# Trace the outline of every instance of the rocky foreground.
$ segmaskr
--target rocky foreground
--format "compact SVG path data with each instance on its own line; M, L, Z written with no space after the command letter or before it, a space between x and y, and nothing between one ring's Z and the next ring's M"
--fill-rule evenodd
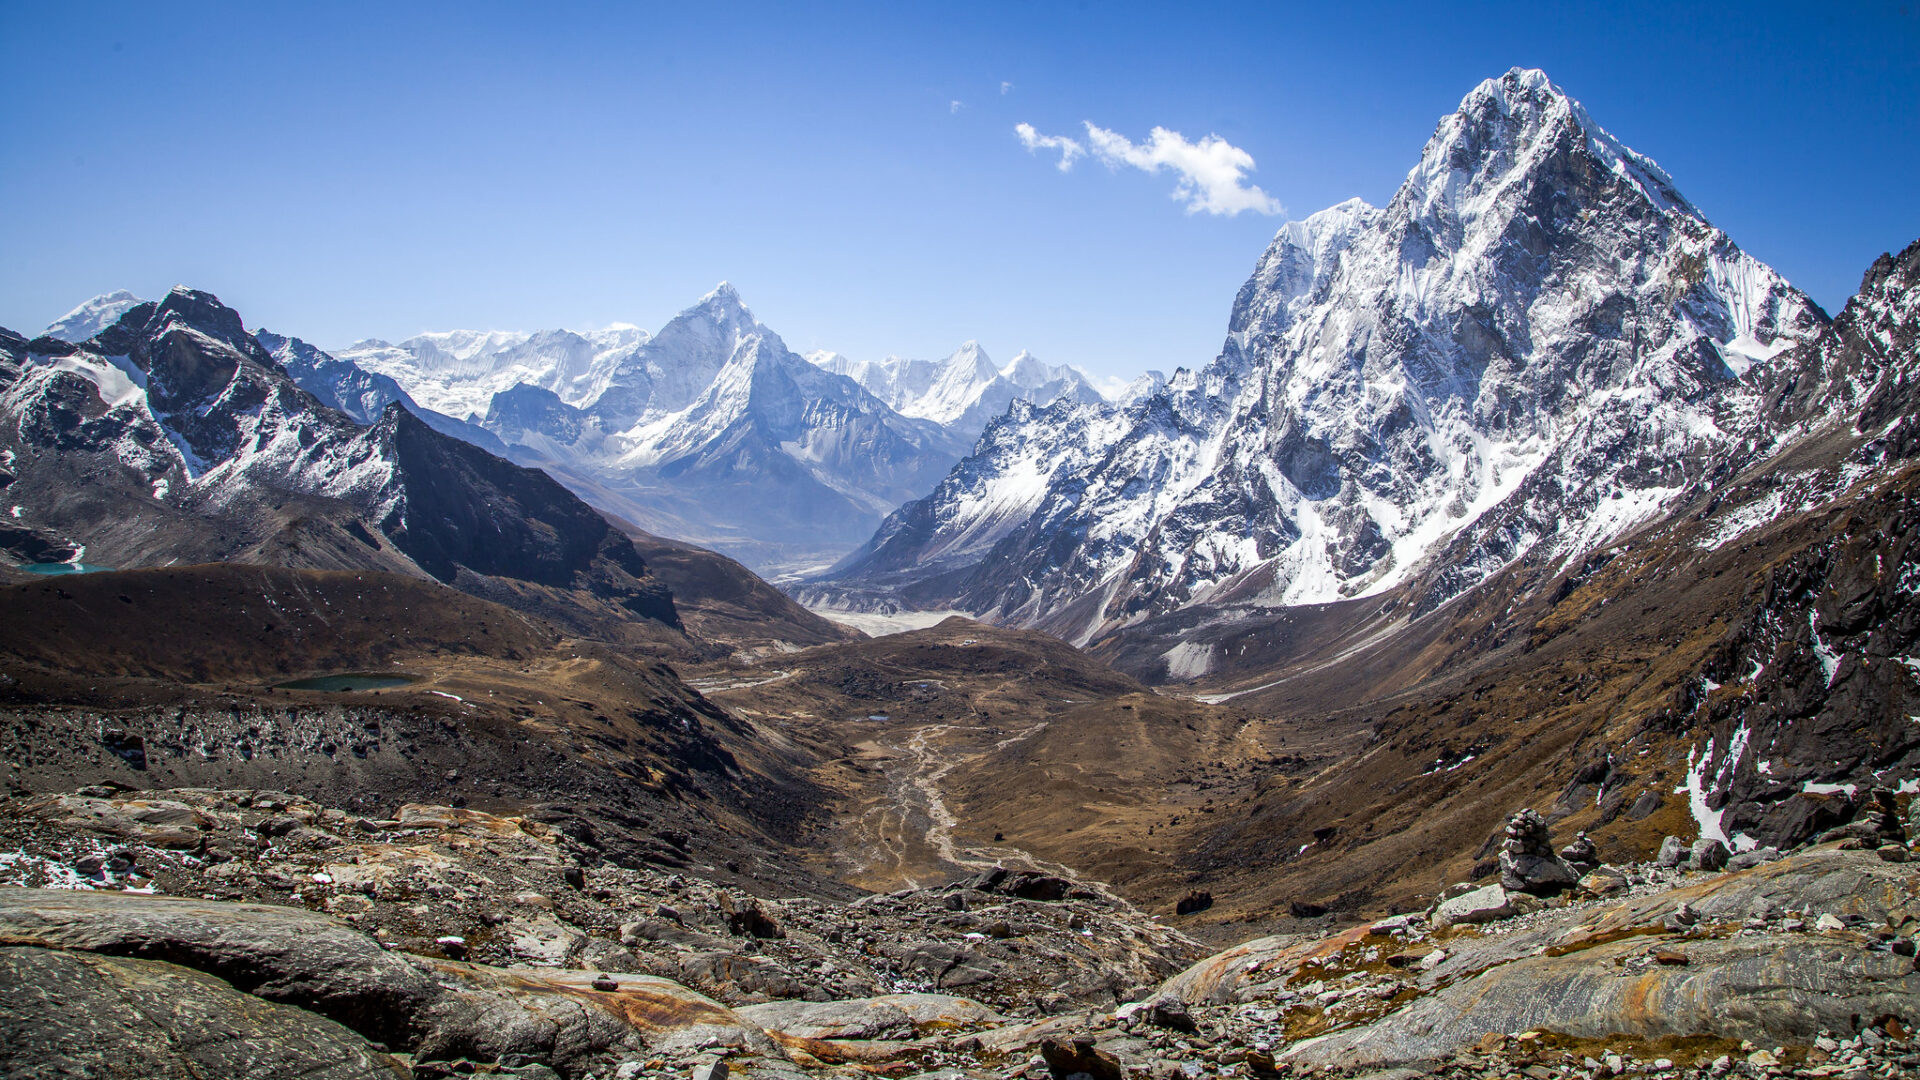
M510 818L427 804L402 807L393 818L362 818L283 793L215 790L136 792L99 787L0 804L0 884L0 920L0 1053L11 1075L269 1076L794 1077L821 1073L1112 1080L1323 1075L1845 1077L1913 1075L1920 1067L1919 878L1890 805L1869 804L1853 825L1796 854L1745 853L1731 871L1715 845L1671 846L1659 863L1603 867L1578 842L1554 853L1537 816L1515 815L1497 883L1451 889L1431 910L1344 928L1260 938L1216 954L1097 886L1033 872L994 870L962 883L837 902L753 897L703 881L698 864L632 870L603 862L591 828L561 809Z

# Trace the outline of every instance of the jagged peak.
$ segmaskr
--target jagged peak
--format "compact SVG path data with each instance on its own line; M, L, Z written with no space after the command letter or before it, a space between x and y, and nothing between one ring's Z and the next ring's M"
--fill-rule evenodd
M746 306L739 293L730 282L723 281L694 304L669 322L669 326L692 319L710 322L722 326L739 327L752 330L761 328L758 321ZM660 335L655 335L655 340L667 334L667 328L663 328Z
M740 313L748 319L752 318L738 290L729 281L722 281L695 303L694 309L721 310Z
M1377 209L1359 197L1353 197L1313 213L1302 219L1291 220L1283 224L1276 233L1276 242L1289 242L1311 251L1318 245L1320 238L1349 231L1379 212Z
M1580 137L1580 146L1611 172L1635 185L1657 209L1701 216L1677 191L1670 176L1652 159L1629 148L1600 126L1580 103L1538 69L1515 67L1500 77L1485 79L1464 97L1455 111L1441 120L1397 198L1410 197L1414 206L1427 211L1444 202L1469 217L1472 193L1541 168L1553 160L1550 149L1564 144L1561 135L1569 129Z
M238 311L226 305L213 293L177 284L157 304L144 332L159 335L178 327L184 327L212 337L244 352L250 347L261 348L245 330L244 321Z
M972 378L989 379L1000 372L978 340L971 339L961 344L946 360L942 366L951 371L965 370Z
M1043 362L1026 350L1022 350L1004 367L1000 369L999 374L1025 389L1050 381L1057 376L1056 370Z

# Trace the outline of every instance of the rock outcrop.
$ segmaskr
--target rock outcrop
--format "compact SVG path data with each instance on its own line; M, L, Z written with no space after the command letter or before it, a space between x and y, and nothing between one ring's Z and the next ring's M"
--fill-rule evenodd
M170 963L32 947L0 946L0 1053L7 1075L24 1077L121 1076L176 1080L205 1077L297 1077L325 1080L406 1080L410 1069L343 1026L300 1008L273 1003L237 990L220 978Z

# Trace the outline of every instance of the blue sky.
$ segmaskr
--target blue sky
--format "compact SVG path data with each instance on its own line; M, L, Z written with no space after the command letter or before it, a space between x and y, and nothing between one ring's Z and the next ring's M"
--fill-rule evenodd
M1232 298L1284 215L1188 213L1169 176L1082 158L1069 173L1021 145L1014 126L1084 138L1087 122L1141 145L1157 125L1195 141L1217 135L1257 163L1245 179L1297 217L1355 195L1380 204L1391 195L1435 125L1480 80L1517 65L1542 67L1620 139L1661 161L1696 205L1744 246L1836 311L1874 256L1920 237L1920 21L1915 3L1824 5L990 5L189 4L128 6L0 0L0 324L31 333L86 297L121 286L151 296L180 281L217 292L250 322L329 344L457 327L531 329L628 321L654 328L725 278L793 348L834 348L857 358L942 355L972 337L1003 361L1020 348L1113 376L1205 362L1219 348Z

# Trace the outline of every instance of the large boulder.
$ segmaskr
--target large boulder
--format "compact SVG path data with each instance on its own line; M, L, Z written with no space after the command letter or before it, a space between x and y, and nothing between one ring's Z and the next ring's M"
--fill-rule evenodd
M58 827L163 848L194 850L201 846L214 822L210 816L182 802L165 799L131 798L107 798L77 794L54 795L24 803L18 812Z
M1503 884L1491 884L1442 901L1434 910L1431 919L1437 929L1455 925L1485 923L1508 917L1517 913L1515 900Z
M342 1025L301 1009L262 1000L210 975L161 962L30 947L0 947L0 1072L19 1077L101 1076L183 1080L206 1077L300 1077L304 1080L403 1080L410 1074L403 1065Z
M1704 871L1718 871L1725 868L1732 854L1720 840L1710 837L1702 837L1696 840L1689 853L1688 864L1692 869Z
M163 961L204 972L262 999L305 1008L336 1021L369 1038L396 1046L411 1046L424 1030L424 1013L444 994L431 978L401 956L386 951L370 937L332 917L300 909L111 892L0 888L0 945L20 945Z

